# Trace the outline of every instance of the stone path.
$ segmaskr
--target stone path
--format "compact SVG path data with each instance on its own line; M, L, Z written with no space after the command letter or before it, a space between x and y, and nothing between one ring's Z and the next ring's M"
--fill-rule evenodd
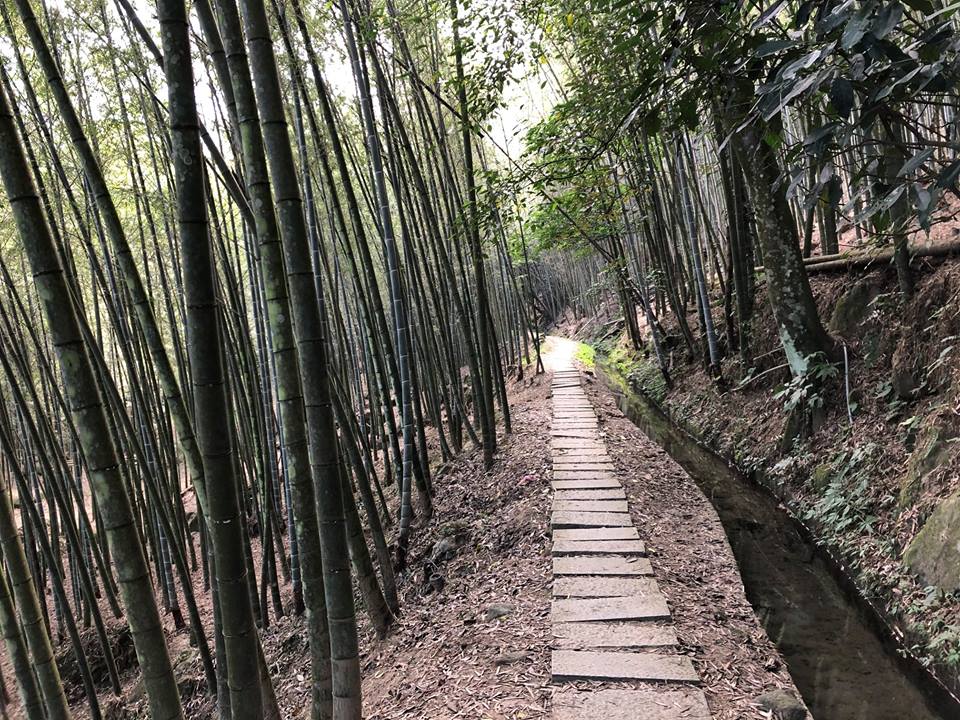
M554 685L553 720L711 720L702 691L697 688L699 678L688 657L676 653L677 638L672 626L669 608L653 576L643 543L629 515L626 496L600 434L594 408L581 387L580 374L568 360L556 366L553 381L552 453L554 502L551 519L554 584L551 617L553 639L551 669ZM604 682L608 687L585 690L584 680Z

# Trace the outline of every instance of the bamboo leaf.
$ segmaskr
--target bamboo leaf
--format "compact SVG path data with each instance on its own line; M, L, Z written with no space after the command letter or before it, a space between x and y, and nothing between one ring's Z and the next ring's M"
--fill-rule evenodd
M832 83L829 92L830 103L841 117L848 118L853 108L855 95L852 84L846 78L840 77L836 77Z

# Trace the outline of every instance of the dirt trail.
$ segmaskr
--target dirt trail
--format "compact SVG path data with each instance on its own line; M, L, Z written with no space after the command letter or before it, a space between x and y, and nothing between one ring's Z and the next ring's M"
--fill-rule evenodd
M467 523L471 538L443 570L447 583L442 593L424 594L417 565L402 585L406 610L396 631L382 645L371 641L364 657L365 717L380 720L415 718L426 720L526 720L568 717L563 692L601 690L592 720L616 720L618 710L632 711L631 720L647 718L616 692L640 690L645 685L597 679L553 684L551 650L581 650L583 629L550 627L553 599L648 590L658 587L664 603L653 611L672 614L673 624L650 618L641 632L617 621L614 632L584 621L592 644L629 641L632 650L685 658L697 672L713 720L769 720L773 714L754 703L760 694L780 690L797 695L783 662L745 598L736 563L715 510L687 474L619 412L612 395L585 371L582 387L592 409L586 418L552 418L553 382L576 362L577 342L552 336L544 346L543 361L548 373L510 384L514 432L501 438L494 471L484 473L479 452L469 448L437 480L437 512L430 526L417 532L415 553L427 558L448 527ZM581 540L560 538L550 527L551 502L575 500L551 495L551 441L565 423L564 436L589 435L603 441L608 461L623 488L618 496L589 498L597 502L627 501L634 542L615 546L635 558L640 538L650 569L647 575L580 578L564 574L554 579L552 549L564 553ZM656 684L680 695L667 696L675 706L683 699L684 686ZM594 427L575 427L592 416ZM563 554L560 565L574 556Z

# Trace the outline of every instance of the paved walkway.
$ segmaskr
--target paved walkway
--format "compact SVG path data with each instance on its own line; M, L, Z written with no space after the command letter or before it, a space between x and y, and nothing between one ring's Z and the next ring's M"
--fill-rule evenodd
M569 350L554 360L552 445L554 501L552 515L554 594L551 617L553 631L552 680L558 687L553 700L553 720L711 720L703 694L696 686L700 680L688 657L676 654L677 641L666 602L655 580L642 542L630 517L625 493L599 433L596 413L581 386L580 374L573 366ZM601 681L605 687L592 686L586 681Z

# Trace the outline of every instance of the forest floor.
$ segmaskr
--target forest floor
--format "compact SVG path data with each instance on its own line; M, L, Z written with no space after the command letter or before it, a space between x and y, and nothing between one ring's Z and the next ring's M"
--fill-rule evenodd
M550 354L548 342L545 374L510 382L512 433L501 436L494 469L485 472L480 453L471 447L436 472L435 514L424 527L415 527L408 572L398 579L403 611L386 639L378 640L359 606L365 718L372 720L426 719L529 720L551 716L550 636L551 568L549 526L550 502ZM733 556L713 507L688 476L619 412L610 393L587 375L585 387L600 416L601 431L624 484L637 526L645 537L655 576L673 613L682 653L690 657L699 673L713 716L718 720L769 718L752 701L763 692L782 687L796 693L781 659L746 600ZM289 614L272 620L261 636L283 718L306 718L309 704L309 672L303 619ZM112 699L102 672L96 673L105 718L123 720L148 717L128 634L117 620L109 628L121 666L125 697ZM176 631L167 618L170 644L188 718L215 718L215 702L206 692L199 661L185 631ZM67 642L57 650L77 718L89 716ZM439 542L457 545L455 555L436 570L445 578L438 593L425 580L425 563ZM17 695L6 657L2 667L11 696ZM210 627L210 604L200 603L205 625ZM97 646L88 630L90 656L96 664ZM286 607L290 606L290 587L286 583L281 590ZM18 717L16 704L10 706L11 717Z

